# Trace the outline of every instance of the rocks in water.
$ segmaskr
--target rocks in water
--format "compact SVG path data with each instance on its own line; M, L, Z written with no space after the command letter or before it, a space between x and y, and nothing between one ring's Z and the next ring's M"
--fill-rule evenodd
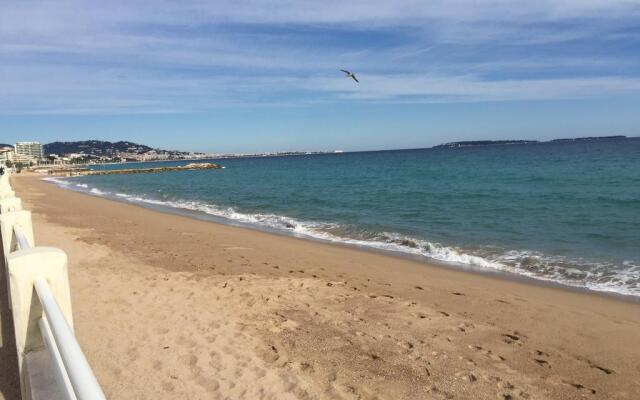
M177 168L186 169L218 169L223 168L219 165L214 163L190 163L188 164Z

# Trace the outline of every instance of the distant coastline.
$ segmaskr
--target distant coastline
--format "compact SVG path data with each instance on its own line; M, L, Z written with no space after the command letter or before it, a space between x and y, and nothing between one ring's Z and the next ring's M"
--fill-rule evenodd
M552 143L584 142L597 141L616 140L627 139L629 137L622 135L615 135L611 136L585 137L553 139L549 141L527 140L490 140L468 141L449 142L432 147L432 149L449 148L471 147L505 145L524 145L529 144Z
M599 142L640 139L640 137L632 137L621 135L597 136L553 139L548 141L532 140L479 140L450 142L428 147L405 149L365 150L345 151L341 150L319 151L293 151L242 153L215 153L187 152L175 150L164 150L126 141L114 142L91 140L71 142L54 142L43 145L45 157L31 164L39 168L45 168L63 165L71 167L81 167L91 165L107 165L131 163L147 163L212 160L246 158L279 157L340 154L345 153L357 153L433 149L437 150L476 147L524 145L531 145L563 143ZM12 150L14 146L0 144L0 150L3 146Z

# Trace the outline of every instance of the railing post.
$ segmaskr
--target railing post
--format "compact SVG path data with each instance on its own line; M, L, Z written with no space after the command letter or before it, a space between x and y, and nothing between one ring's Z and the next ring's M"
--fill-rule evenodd
M5 267L5 277L7 284L7 292L9 296L11 292L10 287L10 281L8 278L8 261L7 261L9 254L18 249L18 242L14 232L15 225L19 227L32 248L34 245L34 240L33 229L31 221L31 214L29 211L19 210L21 211L16 211L0 214L0 233L4 255L4 258L3 262ZM12 308L11 301L9 302L9 307Z
M22 206L21 199L16 197L10 197L12 198L8 198L0 199L0 214L4 214L9 212L18 211L22 210Z
M14 226L19 226L32 247L34 242L33 230L31 220L31 211L20 210L0 214L0 234L2 237L2 243L6 258L8 254L17 249L17 242L13 233Z
M8 187L10 190L9 178L9 174L7 173L2 174L4 175L0 175L0 191Z
M15 193L14 191L9 189L9 190L0 191L0 199L6 199L15 197Z
M25 357L27 353L44 349L44 343L38 325L39 320L43 317L42 307L34 289L34 281L38 278L44 278L49 285L69 325L73 330L73 325L67 267L67 256L61 249L46 247L35 247L29 249L12 252L7 258L7 265L16 344L23 397L27 393L29 371L25 370Z
M15 194L11 187L9 183L9 175L6 173L2 175L0 175L0 199L8 198L16 196L15 195Z

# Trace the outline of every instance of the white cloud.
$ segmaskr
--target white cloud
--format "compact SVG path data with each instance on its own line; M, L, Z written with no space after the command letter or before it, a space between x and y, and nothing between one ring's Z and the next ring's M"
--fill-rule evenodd
M356 0L294 1L173 1L163 0L98 2L74 0L4 1L0 15L0 106L3 113L89 113L190 112L222 105L310 103L332 101L487 101L555 99L621 95L639 92L638 77L611 74L611 65L633 67L635 61L577 55L552 54L541 59L506 54L488 55L493 46L553 46L567 41L610 38L632 40L620 30L637 22L640 17L640 1L609 0L473 1L451 0L419 1ZM308 45L286 29L276 35L243 34L246 27L233 27L237 30L205 29L227 23L310 27L321 30L330 26L348 32L371 32L402 36L391 45L379 46L374 43L327 47ZM555 68L575 68L572 77L488 79L493 72L551 70ZM337 68L345 66L361 71L362 85L355 85L339 76ZM599 74L579 75L580 68L599 69Z
M137 1L115 0L107 2L97 2L86 0L44 0L38 1L4 0L0 17L0 33L25 33L44 34L100 30L111 27L144 24L195 25L205 23L235 22L242 23L345 24L365 24L396 25L400 23L420 26L427 22L451 23L488 22L503 21L511 23L526 23L584 18L613 19L637 17L640 13L640 2L636 0L542 0L534 2L527 0L490 0L480 1L458 0L405 0L401 1L375 0L327 0L323 1L307 0L252 0L239 2L234 0L186 0L177 2L172 0L155 0Z
M9 78L0 97L0 114L51 113L84 114L204 112L213 108L232 106L238 107L298 105L345 101L437 103L522 100L548 100L602 97L640 93L640 78L608 76L587 78L486 80L474 75L441 75L407 74L384 75L362 74L358 84L337 74L306 78L275 76L235 76L230 74L204 77L186 77L168 78L162 75L124 76L117 70L96 72L75 67L50 68L44 66L27 68L15 67L0 69L0 74Z

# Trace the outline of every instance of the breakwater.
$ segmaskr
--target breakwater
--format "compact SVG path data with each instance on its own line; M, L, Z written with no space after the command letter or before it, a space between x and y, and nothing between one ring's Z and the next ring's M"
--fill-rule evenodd
M58 169L49 171L49 175L64 176L68 177L73 176L102 175L125 174L155 173L166 172L192 170L199 170L222 169L220 165L212 163L192 163L182 166L155 167L149 168L114 169L110 170L71 169Z

